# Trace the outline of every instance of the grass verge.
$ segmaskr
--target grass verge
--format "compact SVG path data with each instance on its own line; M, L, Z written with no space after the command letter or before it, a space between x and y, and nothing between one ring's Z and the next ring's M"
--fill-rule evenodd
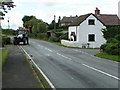
M8 50L4 49L1 49L0 52L0 56L2 56L2 62L1 60L2 63L2 67L4 65L7 59L8 55Z
M29 61L26 57L27 61L27 62L32 69L36 78L38 79L39 83L39 88L43 88L43 90L47 89L52 90L52 89L48 83L44 78L43 76L36 67L31 64L30 63L30 59Z
M115 61L120 62L120 56L116 55L112 55L102 52L95 55L96 56L102 58L109 59Z

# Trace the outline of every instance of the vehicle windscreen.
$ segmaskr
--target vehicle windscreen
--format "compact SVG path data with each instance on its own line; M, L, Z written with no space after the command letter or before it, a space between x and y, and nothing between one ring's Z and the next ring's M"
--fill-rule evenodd
M25 31L18 31L18 34L25 34Z

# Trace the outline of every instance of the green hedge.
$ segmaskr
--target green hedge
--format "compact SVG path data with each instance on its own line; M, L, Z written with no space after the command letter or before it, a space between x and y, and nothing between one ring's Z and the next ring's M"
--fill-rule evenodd
M101 46L100 48L104 50L103 51L109 54L116 55L120 55L120 42L116 43L107 43Z
M51 36L49 39L49 41L54 42L59 42L59 38L55 37L56 36Z
M11 42L10 37L4 36L2 36L2 46L9 44L11 44Z

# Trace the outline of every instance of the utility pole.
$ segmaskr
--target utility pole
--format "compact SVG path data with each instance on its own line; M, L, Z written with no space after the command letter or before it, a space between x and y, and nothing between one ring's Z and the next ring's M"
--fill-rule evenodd
M56 16L54 14L54 29L56 29L56 21L55 23Z

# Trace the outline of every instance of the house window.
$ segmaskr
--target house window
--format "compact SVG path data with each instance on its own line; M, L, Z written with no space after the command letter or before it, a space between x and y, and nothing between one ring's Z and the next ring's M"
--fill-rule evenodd
M88 41L91 41L89 42L94 41L95 41L95 34L89 34L88 37Z
M76 41L76 36L75 32L71 32L71 33L70 37L72 41Z
M95 20L93 19L89 19L88 22L89 25L95 25Z

